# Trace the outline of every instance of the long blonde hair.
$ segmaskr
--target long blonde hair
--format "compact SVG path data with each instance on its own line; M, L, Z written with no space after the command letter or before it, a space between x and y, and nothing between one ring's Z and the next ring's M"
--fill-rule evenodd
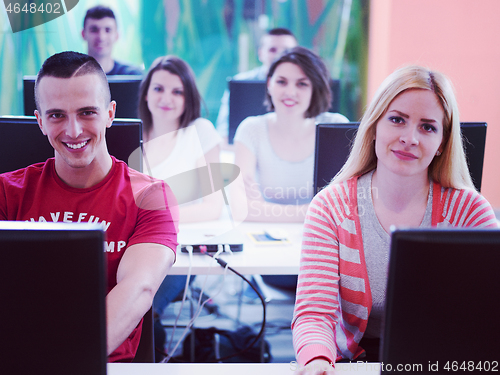
M404 91L412 89L426 89L435 93L444 111L443 128L443 140L441 146L442 154L435 157L429 166L428 171L430 178L446 187L475 189L468 168L462 141L457 103L452 85L449 79L440 72L434 71L416 65L412 65L398 69L386 78L376 92L361 121L348 159L337 175L333 178L332 183L344 181L352 177L361 175L376 168L377 162L374 140L377 124L379 120L385 113L393 100Z

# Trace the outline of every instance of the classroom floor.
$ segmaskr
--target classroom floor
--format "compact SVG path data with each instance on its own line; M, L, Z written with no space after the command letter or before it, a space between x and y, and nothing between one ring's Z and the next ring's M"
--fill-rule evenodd
M211 299L200 312L194 323L195 328L204 328L215 327L221 329L234 330L244 325L250 326L255 333L259 332L262 323L263 311L260 299L246 296L249 293L240 293L247 288L243 281L237 276L227 274L225 281L223 276L197 276L191 286L197 297L202 288ZM270 344L271 363L288 363L295 360L290 325L293 313L294 299L293 293L285 293L272 288L264 290L271 299L266 306L266 319L265 340ZM183 338L188 332L184 328L189 321L192 315L196 314L197 300L195 301L192 313L190 304L186 302L179 317L176 329L172 328L181 307L181 301L170 304L161 318L167 337L165 348L167 350L170 339L172 342L168 352L172 352L178 342L180 342L174 352L173 362L182 355L182 348Z

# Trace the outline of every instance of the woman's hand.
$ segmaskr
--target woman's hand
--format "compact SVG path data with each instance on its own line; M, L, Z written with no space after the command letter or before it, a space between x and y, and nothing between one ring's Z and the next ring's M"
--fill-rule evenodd
M295 372L295 375L336 375L338 374L330 363L330 362L325 359L315 359L308 363L306 366L302 367Z

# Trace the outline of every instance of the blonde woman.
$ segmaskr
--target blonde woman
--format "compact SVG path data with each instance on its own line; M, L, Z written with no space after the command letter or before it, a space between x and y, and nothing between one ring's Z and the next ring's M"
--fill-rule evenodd
M294 343L298 363L309 366L299 372L306 374L334 374L333 362L343 359L352 360L377 361L384 302L391 226L420 227L441 226L498 227L491 205L475 190L470 177L462 144L456 99L450 82L443 74L418 66L409 66L397 70L384 81L376 93L361 122L350 156L342 169L329 185L316 196L310 204L305 222L301 263L294 316L292 324Z

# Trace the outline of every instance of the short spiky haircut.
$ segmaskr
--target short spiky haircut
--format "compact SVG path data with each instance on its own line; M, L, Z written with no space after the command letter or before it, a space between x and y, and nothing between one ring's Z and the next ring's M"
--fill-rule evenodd
M284 28L274 28L267 31L266 35L280 36L284 35L288 35L294 37L292 38L296 38L294 34L288 29Z
M289 36L295 39L296 43L297 42L297 38L295 36L289 29L283 28L279 27L281 28L274 28L269 30L264 34L262 36L260 40L260 46L262 47L266 36Z
M110 8L100 5L96 6L88 9L84 18L83 25L84 29L87 19L97 19L97 20L108 17L113 18L116 23L116 19L114 13Z
M71 51L66 51L54 55L45 60L37 76L35 84L35 97L36 107L39 112L41 111L39 103L38 86L43 77L48 76L58 78L68 78L92 74L98 75L102 82L105 104L109 104L111 100L109 87L106 76L99 63L92 57L88 55Z

